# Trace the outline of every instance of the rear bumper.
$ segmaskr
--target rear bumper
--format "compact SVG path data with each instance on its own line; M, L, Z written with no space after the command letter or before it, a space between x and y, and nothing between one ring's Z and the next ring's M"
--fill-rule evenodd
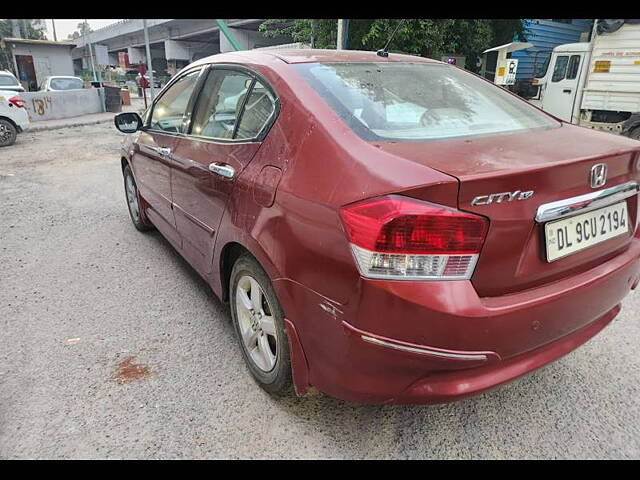
M14 112L13 119L19 129L19 133L28 131L31 125L28 113L25 109L13 109L19 111Z
M573 350L604 328L619 313L621 301L638 282L640 263L640 241L633 240L628 249L612 259L584 273L527 291L495 298L479 298L469 281L431 282L396 282L362 279L357 297L341 306L296 283L285 280L274 281L276 291L296 329L306 358L308 383L334 397L362 403L438 403L456 400L480 392L516 378L548 363Z
M619 305L598 319L575 332L535 350L503 361L494 353L488 352L487 360L475 368L463 364L464 360L450 359L432 367L431 371L419 378L402 391L383 403L405 403L418 404L451 402L479 393L515 379L547 364L570 352L590 339L610 323L620 310ZM361 332L353 331L352 327L348 327L357 338L353 338L354 342L362 341ZM390 358L396 351L389 351L379 353ZM424 366L435 360L424 357ZM457 352L471 354L476 352ZM360 348L367 348L364 344Z

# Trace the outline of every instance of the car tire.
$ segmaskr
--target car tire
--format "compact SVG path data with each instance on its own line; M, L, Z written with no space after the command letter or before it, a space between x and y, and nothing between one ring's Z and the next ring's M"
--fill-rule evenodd
M284 324L284 315L267 274L257 261L247 253L238 258L233 267L230 279L230 297L232 320L246 365L256 382L268 393L279 396L289 394L292 390L292 379L289 346Z
M129 165L127 165L123 171L125 194L128 209L132 222L137 230L142 232L146 232L154 229L153 225L148 219L145 212L145 203L139 194L136 183Z
M635 127L629 134L629 138L635 139L636 140L640 140L640 127Z
M9 121L4 119L0 119L0 147L9 146L15 143L17 135L17 130L15 126Z

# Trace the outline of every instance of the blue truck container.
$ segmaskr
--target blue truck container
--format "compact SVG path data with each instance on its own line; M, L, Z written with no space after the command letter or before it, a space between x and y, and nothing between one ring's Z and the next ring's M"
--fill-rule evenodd
M546 19L525 19L525 40L535 45L527 49L516 51L511 54L512 58L518 59L517 80L521 80L533 78L535 73L534 69L539 68L549 59L552 49L557 46L562 44L579 42L583 33L591 31L593 19L550 20ZM514 37L514 41L519 40Z

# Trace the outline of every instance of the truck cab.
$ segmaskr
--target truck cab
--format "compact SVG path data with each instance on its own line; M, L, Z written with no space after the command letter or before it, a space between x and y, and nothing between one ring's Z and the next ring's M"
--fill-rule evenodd
M582 96L582 89L588 69L589 43L582 42L562 45L554 48L546 71L542 77L534 79L533 84L539 86L538 99L532 101L544 110L564 121L578 124Z
M553 49L546 71L542 76L533 79L532 85L538 87L535 97L528 99L534 104L549 113L564 121L591 128L622 134L640 140L640 24L626 23L614 32L596 34L591 42L572 43L558 46Z

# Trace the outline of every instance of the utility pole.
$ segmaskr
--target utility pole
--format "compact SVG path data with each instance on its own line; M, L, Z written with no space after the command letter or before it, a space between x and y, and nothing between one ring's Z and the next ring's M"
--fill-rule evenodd
M155 100L154 99L154 80L151 54L150 50L149 37L147 25L147 20L143 19L144 38L145 42L147 62L147 72L149 73L150 85L150 89L151 101Z
M348 35L349 19L339 19L338 22L337 43L336 50L343 50L347 48L348 42Z
M87 44L88 44L90 60L91 67L93 75L93 82L97 81L96 73L91 45L90 39L88 39ZM89 34L86 30L88 29L84 28L83 38ZM86 19L84 21L86 26L87 23L88 24Z
M57 42L57 37L55 25L55 19L52 19L52 25L54 40L55 41Z

